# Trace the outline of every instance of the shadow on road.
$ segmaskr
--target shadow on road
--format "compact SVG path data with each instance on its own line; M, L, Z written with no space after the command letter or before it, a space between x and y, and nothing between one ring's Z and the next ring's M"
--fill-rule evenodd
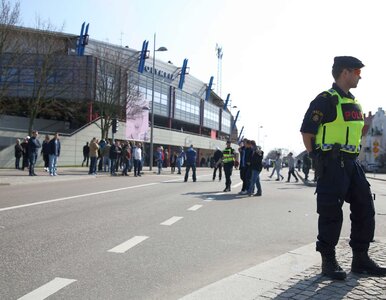
M244 198L248 198L255 199L260 197L253 196L249 197L248 195L240 195L236 193L228 192L224 192L215 191L211 192L190 192L182 194L183 195L191 195L203 200L222 201L226 201L239 200Z

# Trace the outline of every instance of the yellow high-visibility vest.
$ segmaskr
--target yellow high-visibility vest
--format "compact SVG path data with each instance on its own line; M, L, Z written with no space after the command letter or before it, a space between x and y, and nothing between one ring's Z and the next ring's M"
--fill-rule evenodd
M341 151L349 153L359 153L362 133L362 129L364 125L364 119L361 106L356 99L352 99L340 96L335 90L331 89L327 92L333 96L337 96L338 100L338 104L336 106L336 119L331 122L320 124L316 137L316 148L325 151L330 151L335 143L341 144Z
M231 148L225 148L225 150L223 152L223 163L229 163L234 161L234 154L232 153L233 149Z

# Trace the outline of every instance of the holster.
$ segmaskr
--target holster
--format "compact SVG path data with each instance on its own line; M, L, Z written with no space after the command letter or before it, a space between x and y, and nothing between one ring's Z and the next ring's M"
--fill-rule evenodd
M314 166L315 178L318 179L323 177L324 169L324 158L321 152L317 152L317 154L316 154L313 162Z
M337 143L335 143L332 147L331 153L331 157L333 160L338 159L339 155L340 157L341 151L340 151L341 149L341 144Z

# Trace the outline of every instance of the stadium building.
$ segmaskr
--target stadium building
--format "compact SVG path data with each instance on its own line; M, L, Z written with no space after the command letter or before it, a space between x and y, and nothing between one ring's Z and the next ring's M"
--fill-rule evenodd
M88 35L88 26L82 25L81 35L76 35L19 27L0 28L6 35L6 39L0 53L0 167L13 167L15 138L24 139L32 129L38 130L41 142L45 135L57 132L61 135L62 149L60 160L60 166L75 166L80 164L83 158L82 149L85 143L94 137L144 142L145 165L149 165L151 134L152 130L154 149L161 145L171 153L179 147L188 147L193 144L198 153L198 161L211 156L216 147L224 148L226 140L230 139L236 144L239 138L235 119L228 108L229 95L226 101L211 90L213 77L204 82L190 75L187 58L177 66L172 63L153 59L154 51L148 51L148 41L144 41L141 50L128 48L90 39ZM113 134L111 128L115 118L120 122L117 132ZM40 158L38 165L42 163Z

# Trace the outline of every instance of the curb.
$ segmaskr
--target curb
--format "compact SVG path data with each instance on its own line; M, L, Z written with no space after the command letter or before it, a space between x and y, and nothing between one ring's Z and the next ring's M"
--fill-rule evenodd
M311 266L320 262L320 255L315 250L315 242L307 245L291 251L272 259L218 281L209 285L179 299L182 300L196 300L209 299L213 300L254 299L258 296L273 289L294 276L304 271Z

